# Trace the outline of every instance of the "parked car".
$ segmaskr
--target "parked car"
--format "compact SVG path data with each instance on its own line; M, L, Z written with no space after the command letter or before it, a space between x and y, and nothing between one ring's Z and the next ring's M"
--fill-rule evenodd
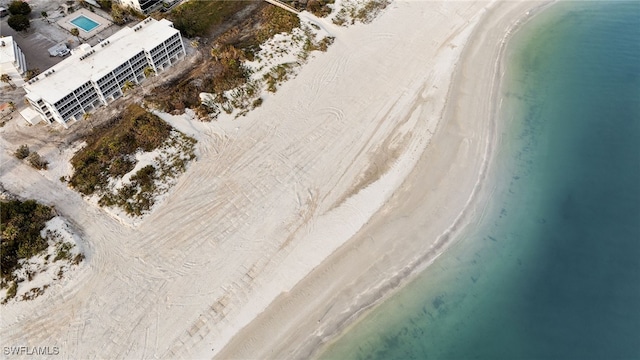
M69 55L70 53L69 49L65 48L64 48L57 50L57 56L62 57Z

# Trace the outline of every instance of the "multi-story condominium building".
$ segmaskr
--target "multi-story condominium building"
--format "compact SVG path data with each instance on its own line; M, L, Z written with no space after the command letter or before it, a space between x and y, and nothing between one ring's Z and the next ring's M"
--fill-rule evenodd
M162 6L162 0L116 0L116 2L125 7L130 7L136 10L147 14L155 10L156 10Z
M126 27L94 46L84 44L73 50L71 56L29 81L25 86L27 100L44 121L50 123L56 121L67 127L70 121L82 119L84 114L102 105L106 105L124 94L123 88L127 82L138 84L145 79L145 68L152 68L156 75L184 57L186 53L179 31L173 27L171 22L165 19L158 21L151 18L147 18L132 28Z
M11 82L16 86L22 86L24 82L21 75L27 71L27 66L25 57L21 50L11 36L7 36L5 37L0 37L0 74L5 74L9 76Z

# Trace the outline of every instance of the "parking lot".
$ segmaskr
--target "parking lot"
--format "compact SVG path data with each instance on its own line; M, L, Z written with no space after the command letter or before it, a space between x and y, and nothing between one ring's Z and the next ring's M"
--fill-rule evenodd
M8 26L7 21L8 17L3 17L0 22L0 33L3 36L12 36L14 40L18 45L25 55L28 69L38 69L42 71L56 64L63 59L59 57L50 57L47 49L57 44L55 40L42 34L37 31L38 26L33 26L38 22L43 22L43 20L37 19L31 20L31 28L26 32L16 32Z
M39 2L31 2L32 8L32 12L30 16L30 27L28 31L24 32L17 32L9 27L7 21L8 17L4 17L0 19L0 34L3 36L12 36L25 55L28 69L38 69L42 72L63 60L63 57L50 56L48 49L61 43L65 44L69 49L73 49L80 44L77 38L72 35L66 30L58 26L55 22L63 18L68 15L57 9L55 1ZM118 31L121 27L109 23L96 35L86 41L92 45L97 44L99 40L107 37ZM109 15L98 9L94 12L103 17L109 19ZM48 15L47 20L38 15L42 11L47 11Z

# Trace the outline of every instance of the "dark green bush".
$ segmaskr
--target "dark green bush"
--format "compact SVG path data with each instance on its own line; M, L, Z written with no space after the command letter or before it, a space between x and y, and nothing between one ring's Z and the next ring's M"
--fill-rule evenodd
M24 31L30 28L30 22L27 16L19 14L17 15L11 15L7 21L8 24L13 30L18 31Z
M29 4L25 2L19 0L15 0L10 3L8 7L8 11L13 15L25 15L25 16L30 14L32 10Z
M103 10L108 12L110 11L112 6L112 2L109 0L97 0L97 2Z
M46 240L42 238L40 233L45 226L45 223L54 216L53 210L32 200L23 201L15 200L6 202L0 202L1 209L0 214L1 243L0 244L1 249L0 254L1 261L0 272L2 278L6 278L18 267L18 259L29 258L47 248L47 244Z

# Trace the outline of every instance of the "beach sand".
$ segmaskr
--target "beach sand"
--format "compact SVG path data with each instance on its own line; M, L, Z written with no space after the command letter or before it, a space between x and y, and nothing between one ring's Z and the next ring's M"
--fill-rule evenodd
M336 38L334 45L301 68L301 72L245 118L205 123L189 121L188 116L164 118L198 140L198 157L159 208L136 227L126 226L88 203L63 184L19 163L10 154L14 149L4 144L0 180L8 191L55 205L59 213L77 225L89 247L84 271L34 301L3 307L0 336L5 346L59 346L62 357L160 358L306 358L353 321L358 315L384 297L441 252L444 245L471 214L463 212L480 186L495 129L492 97L497 85L495 74L502 45L515 22L541 3L490 3L401 1L392 3L374 23L342 28L325 21L318 24Z
M521 25L550 2L502 3L492 5L466 40L466 48L455 68L455 76L446 97L446 111L429 145L405 181L389 200L352 239L330 256L291 291L282 295L235 337L220 354L219 358L309 358L317 355L320 350L374 306L385 299L443 252L456 233L471 216L481 216L483 200L489 199L493 190L482 187L494 144L496 128L496 109L501 99L495 99L502 74L501 56L508 37ZM416 99L420 105L432 100L423 98Z

